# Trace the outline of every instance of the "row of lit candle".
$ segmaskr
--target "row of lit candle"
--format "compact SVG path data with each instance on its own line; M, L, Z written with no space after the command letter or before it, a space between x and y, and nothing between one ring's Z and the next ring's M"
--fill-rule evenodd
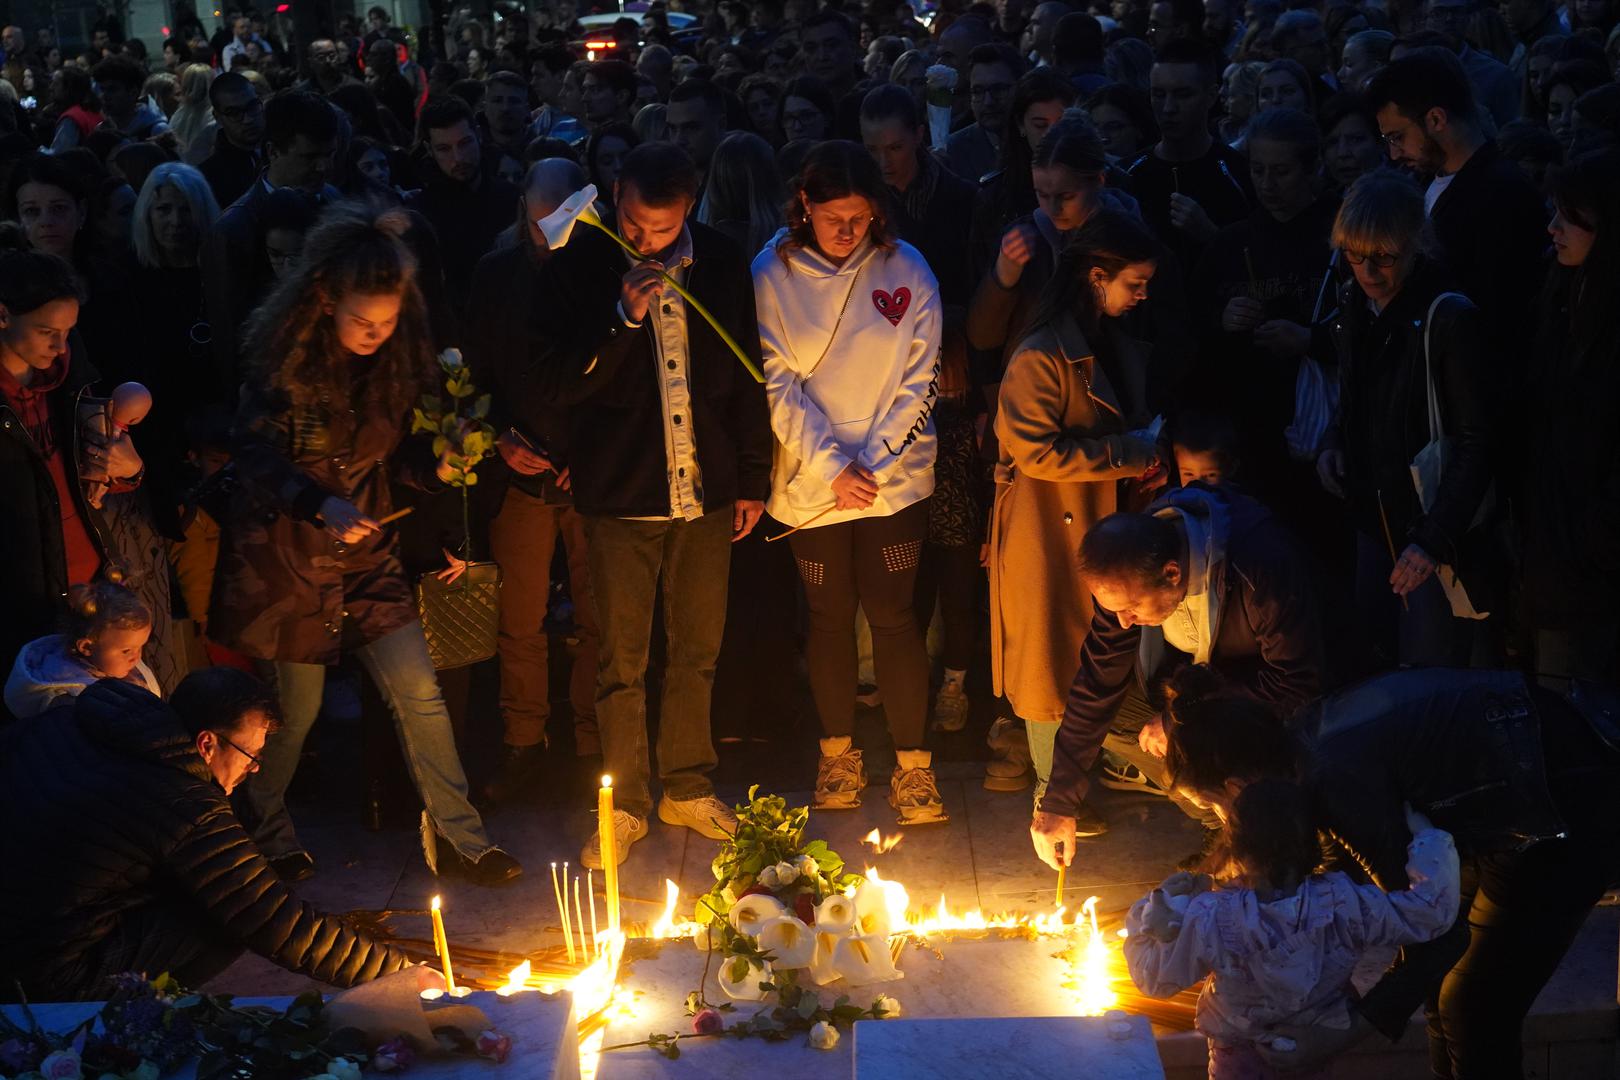
M559 921L570 963L592 963L602 955L603 938L598 930L594 874L588 869L585 881L587 894L590 898L590 935L587 940L579 877L570 873L569 863L564 862L560 878L556 862L550 865ZM612 776L603 775L598 800L599 836L604 875L609 939L616 940L620 929L620 903L612 786ZM445 992L426 991L422 997L465 996L456 986L442 911L442 898L435 894L430 905L434 945L446 983ZM569 906L570 892L572 896L573 912L571 917Z

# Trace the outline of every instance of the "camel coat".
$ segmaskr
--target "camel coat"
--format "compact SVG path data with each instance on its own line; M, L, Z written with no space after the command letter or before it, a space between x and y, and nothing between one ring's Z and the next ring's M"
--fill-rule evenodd
M1124 483L1142 475L1157 453L1153 440L1129 433L1149 426L1147 346L1113 335L1123 386L1113 386L1073 318L1033 332L1015 351L1001 385L995 427L999 445L990 545L992 668L996 692L1007 697L1017 715L1025 720L1059 723L1092 613L1091 596L1078 577L1075 555L1087 527L1125 505Z

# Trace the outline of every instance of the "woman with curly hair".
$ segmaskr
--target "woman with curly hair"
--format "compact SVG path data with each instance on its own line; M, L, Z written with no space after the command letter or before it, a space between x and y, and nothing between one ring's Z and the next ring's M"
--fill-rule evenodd
M237 483L224 532L208 627L212 638L261 662L278 685L285 727L269 741L244 789L241 817L280 874L291 881L308 877L315 869L288 816L284 795L321 702L325 670L347 652L355 652L394 712L404 756L424 805L423 840L430 868L458 862L478 884L503 884L522 873L518 862L491 842L478 812L471 806L448 715L401 561L398 529L384 523L392 510L391 478L431 492L450 480L449 447L434 460L426 438L408 438L412 407L433 378L433 354L415 260L401 238L410 224L403 213L350 203L335 206L309 235L300 262L250 318L245 339L254 344L232 436Z

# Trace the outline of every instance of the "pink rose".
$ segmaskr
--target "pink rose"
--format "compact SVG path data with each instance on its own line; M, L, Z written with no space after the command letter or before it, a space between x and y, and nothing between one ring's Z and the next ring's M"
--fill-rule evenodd
M721 1033L724 1029L724 1020L720 1013L714 1008L704 1008L695 1014L692 1021L693 1032L698 1035L711 1035Z
M477 1041L477 1053L480 1057L502 1063L506 1060L511 1048L511 1038L492 1029L486 1031L480 1035Z
M403 1071L413 1064L416 1056L414 1048L406 1038L402 1036L380 1045L368 1064L372 1070L385 1073Z
M82 1080L82 1072L80 1059L77 1053L71 1050L61 1050L51 1054L40 1064L39 1071L46 1080Z

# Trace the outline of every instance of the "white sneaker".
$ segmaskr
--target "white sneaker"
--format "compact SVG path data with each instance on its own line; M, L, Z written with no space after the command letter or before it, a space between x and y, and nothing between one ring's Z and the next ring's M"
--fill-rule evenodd
M931 766L931 752L915 751L897 751L897 766L891 778L889 803L899 813L899 824L906 825L949 822L949 817L944 807Z
M626 811L616 809L613 814L616 843L616 862L621 865L627 857L629 848L633 843L647 835L648 824L646 819ZM591 836L581 852L581 864L591 869L600 870L604 867L601 855L600 829Z
M965 726L970 712L970 702L961 683L946 682L942 686L935 700L932 726L936 731L949 732L961 731Z
M813 809L853 809L861 806L861 794L867 783L861 751L852 748L852 740L846 736L820 739L820 754L815 792L812 804Z
M691 799L675 800L666 795L661 798L658 807L659 820L667 824L687 827L707 838L717 840L727 840L735 835L738 825L737 819L732 809L712 794Z

